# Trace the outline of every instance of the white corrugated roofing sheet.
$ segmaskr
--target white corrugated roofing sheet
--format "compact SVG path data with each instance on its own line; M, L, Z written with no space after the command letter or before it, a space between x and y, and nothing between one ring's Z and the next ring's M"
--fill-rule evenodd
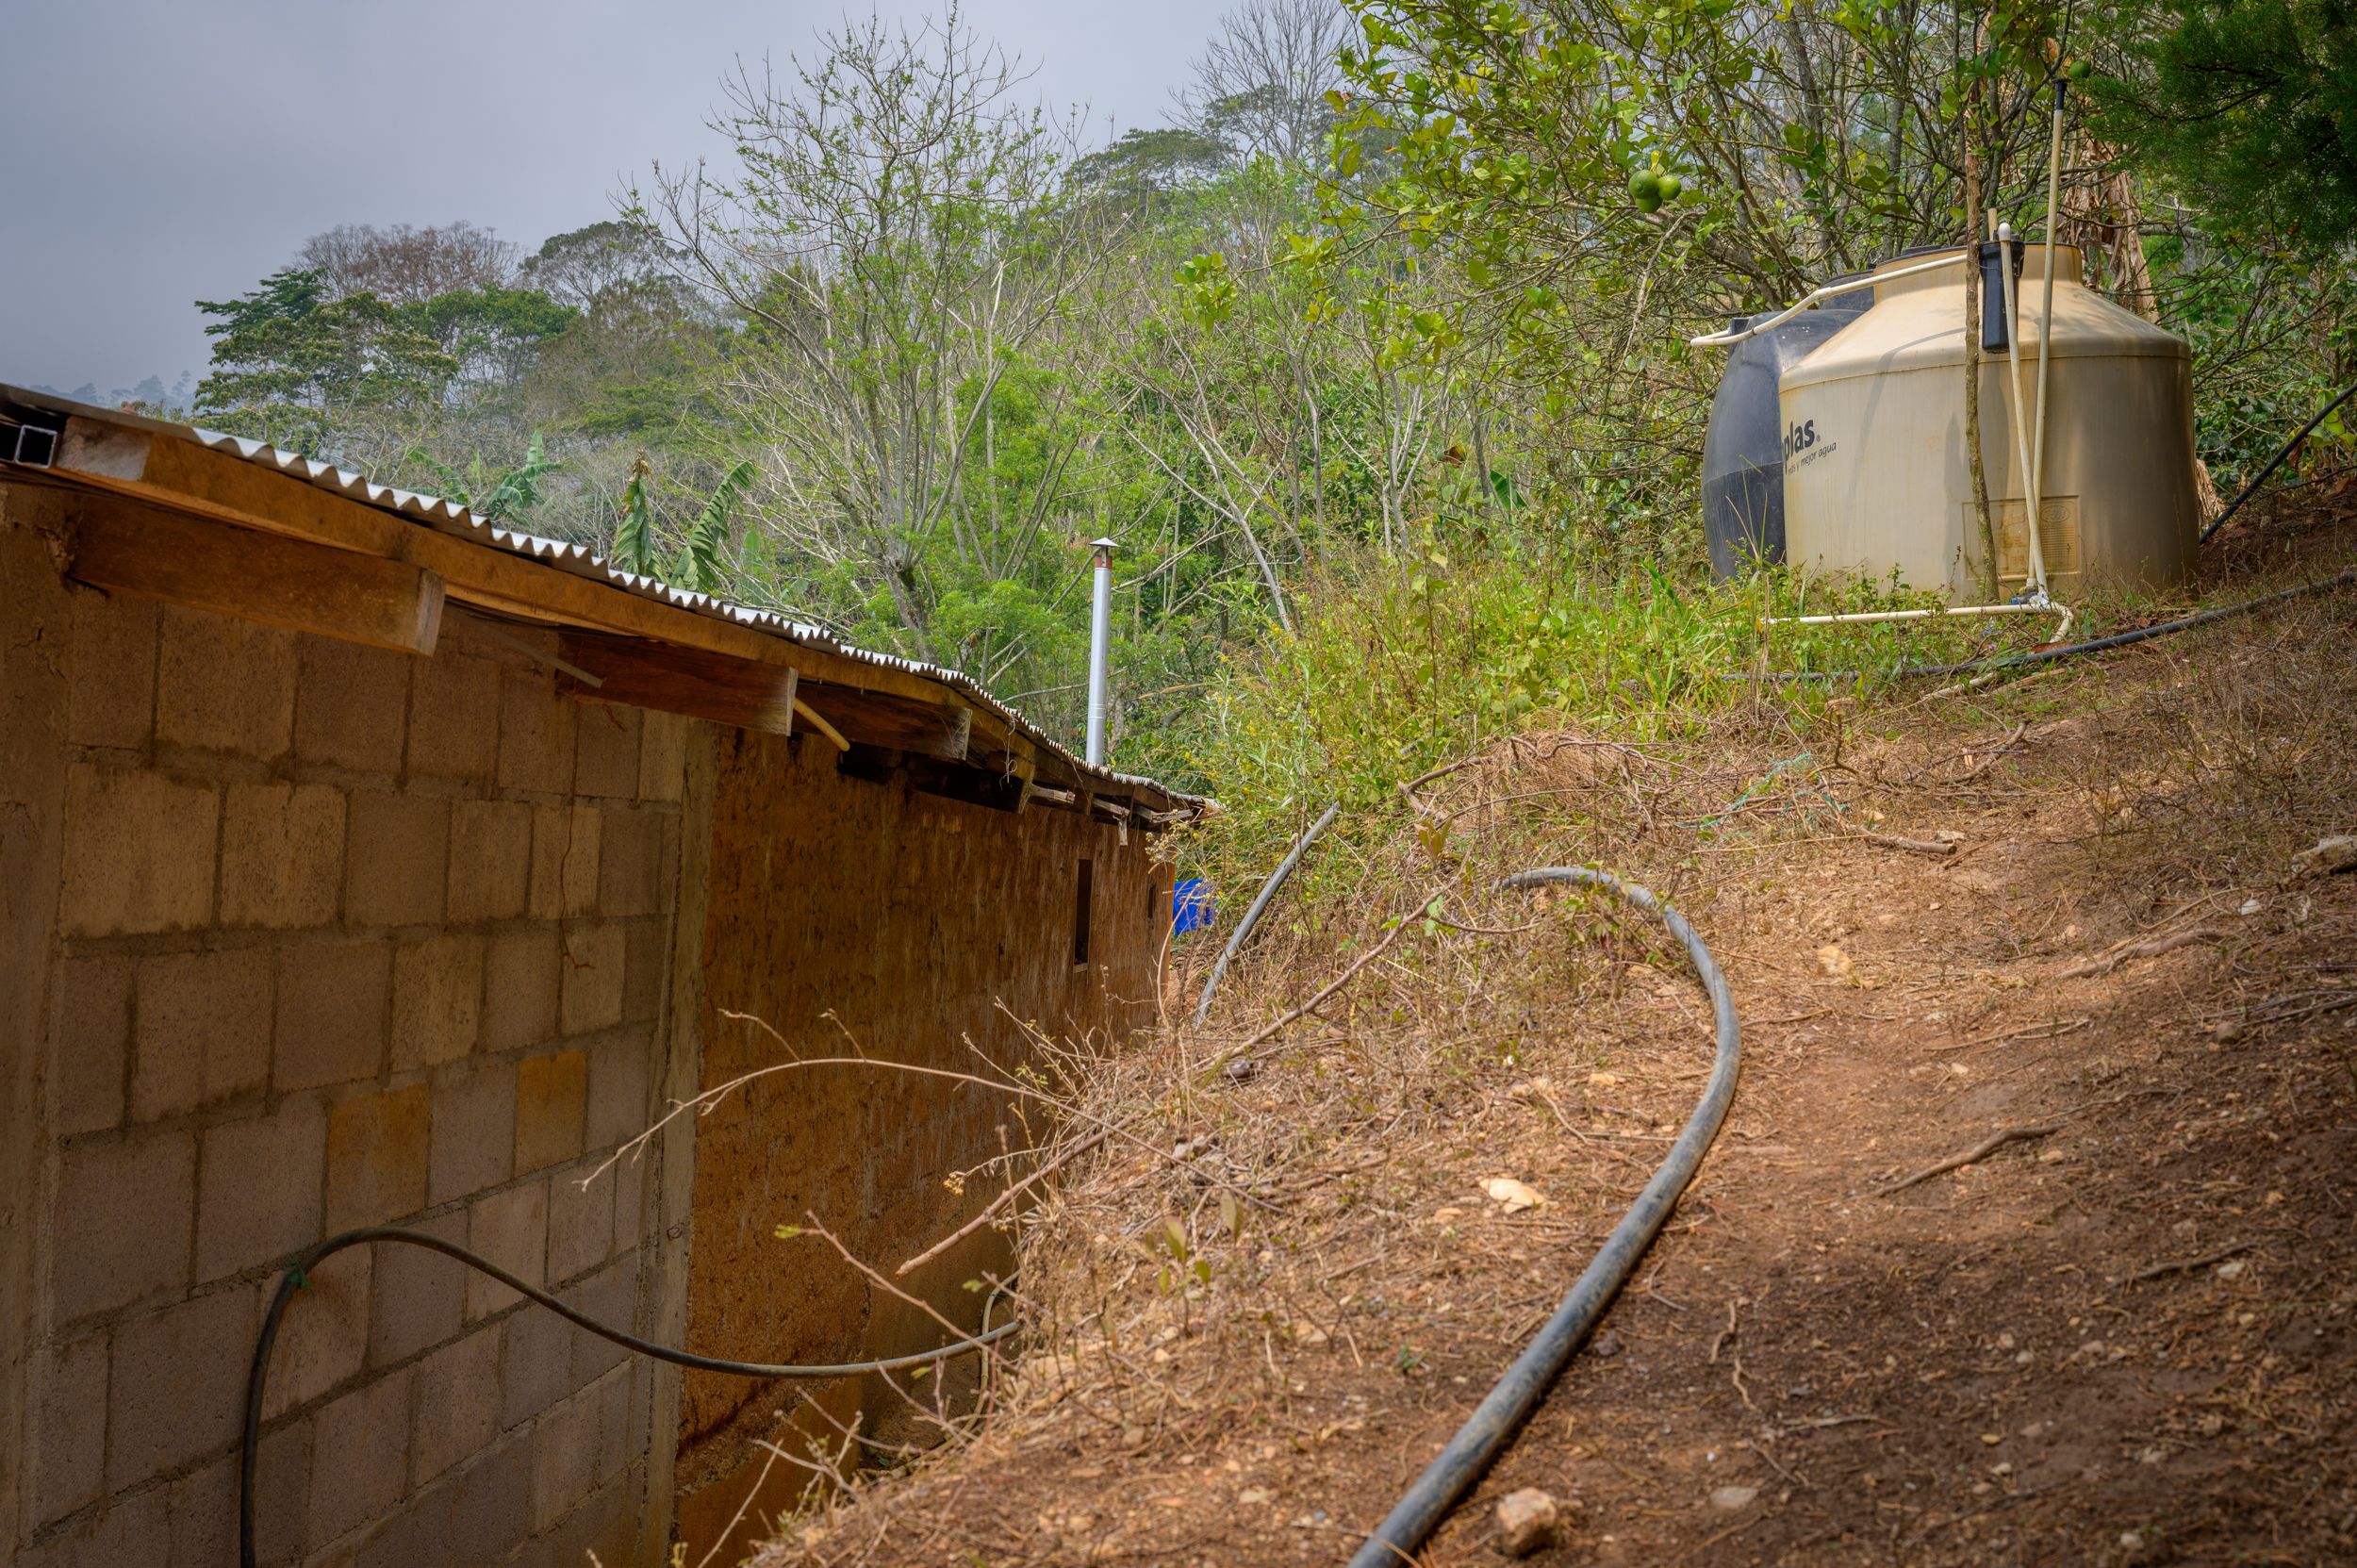
M1193 804L1197 800L1145 778L1085 763L963 672L846 644L820 628L665 584L657 579L619 570L585 545L551 539L488 522L455 502L375 482L367 475L279 450L264 442L126 412L86 405L50 394L0 385L0 397L77 417L128 426L202 444L426 525L691 612L741 625L799 645L909 673L955 690L963 699L1000 716L1030 738L1068 760L1081 774L1156 792Z

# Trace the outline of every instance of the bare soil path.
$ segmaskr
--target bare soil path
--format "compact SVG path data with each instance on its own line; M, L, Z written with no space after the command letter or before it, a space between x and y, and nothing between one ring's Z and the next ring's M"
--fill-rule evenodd
M2357 876L2300 875L2292 857L2325 833L2357 832L2357 602L2330 597L1941 711L1875 716L1811 736L1811 767L1785 768L1789 736L1731 736L1711 762L1670 767L1657 792L1604 752L1523 748L1451 784L1494 804L1461 820L1505 865L1600 858L1672 889L1729 972L1746 1029L1743 1089L1703 1174L1599 1335L1422 1561L1494 1562L1494 1499L1535 1485L1577 1507L1541 1563L2342 1563L2357 1549ZM939 1457L783 1529L764 1562L1296 1564L1345 1560L1558 1299L1685 1116L1708 1057L1704 1004L1668 949L1640 932L1500 902L1452 918L1505 935L1438 930L1282 1038L1248 1081L1154 1081L1167 1157L1109 1153L1096 1178L1044 1213L1026 1291L1058 1299L1063 1348L1009 1382L997 1414ZM1255 1004L1263 1022L1339 971L1304 961ZM1547 1200L1510 1213L1483 1186L1504 1175ZM1621 827L1579 801L1627 783ZM1551 1012L1547 987L1577 968L1578 995Z

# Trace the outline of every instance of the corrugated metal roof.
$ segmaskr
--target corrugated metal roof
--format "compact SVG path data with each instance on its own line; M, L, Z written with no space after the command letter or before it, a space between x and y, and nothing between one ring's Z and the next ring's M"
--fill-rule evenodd
M25 404L193 442L286 474L407 520L686 611L749 628L794 644L916 676L952 690L968 702L996 714L1030 739L1065 759L1080 774L1135 788L1143 787L1179 802L1200 806L1202 800L1139 776L1088 764L964 672L847 644L818 627L618 569L585 545L546 538L485 520L455 502L379 483L363 474L243 437L123 411L87 405L47 393L0 384L0 397Z

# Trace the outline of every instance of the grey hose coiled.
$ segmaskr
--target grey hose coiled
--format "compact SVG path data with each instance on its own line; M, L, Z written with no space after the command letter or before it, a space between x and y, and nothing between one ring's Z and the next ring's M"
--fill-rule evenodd
M1337 818L1340 802L1333 802L1296 840L1261 889L1220 954L1204 987L1193 1019L1198 1027L1206 1020L1216 988L1229 964L1257 925L1272 899L1297 866L1310 846Z
M1411 1560L1448 1511L1472 1489L1530 1414L1604 1315L1690 1183L1724 1119L1736 1088L1740 1058L1739 1028L1731 996L1714 958L1688 922L1649 890L1597 869L1550 867L1507 877L1505 886L1523 888L1562 883L1600 888L1659 918L1682 944L1714 1009L1717 1046L1713 1067L1699 1102L1660 1165L1553 1315L1352 1559L1349 1568L1393 1568Z

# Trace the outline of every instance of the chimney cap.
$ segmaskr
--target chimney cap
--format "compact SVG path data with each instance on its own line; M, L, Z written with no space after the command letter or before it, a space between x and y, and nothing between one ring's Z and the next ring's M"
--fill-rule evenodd
M1093 548L1101 551L1111 551L1119 548L1119 541L1109 536L1101 536L1090 542Z

